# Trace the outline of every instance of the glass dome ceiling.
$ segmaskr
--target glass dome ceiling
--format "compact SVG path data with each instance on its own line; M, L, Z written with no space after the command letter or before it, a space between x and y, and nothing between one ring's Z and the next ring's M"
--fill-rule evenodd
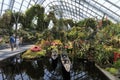
M107 16L105 17L113 21L114 22L120 22L120 0L0 0L0 15L2 15L5 11L5 10L9 9L13 11L16 11L23 12L30 7L35 4L39 4L43 6L44 8L45 6L45 12L46 14L49 13L50 9L51 11L52 9L59 18L62 14L63 19L64 18L70 19L77 20L77 21L85 18L93 18L102 19L103 16Z

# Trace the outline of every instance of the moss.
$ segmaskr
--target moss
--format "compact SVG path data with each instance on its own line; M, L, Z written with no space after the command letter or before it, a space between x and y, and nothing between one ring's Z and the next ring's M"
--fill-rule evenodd
M45 56L46 51L44 50L43 50L36 52L32 52L30 49L28 50L24 53L23 52L22 58L25 59L30 59L39 58L40 57Z

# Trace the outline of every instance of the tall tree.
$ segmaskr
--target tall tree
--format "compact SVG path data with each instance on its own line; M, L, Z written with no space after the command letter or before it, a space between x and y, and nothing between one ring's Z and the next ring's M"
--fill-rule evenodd
M12 27L11 18L12 14L11 10L6 10L5 12L0 19L0 28L4 29L2 31L4 32L1 32L8 35L12 33Z

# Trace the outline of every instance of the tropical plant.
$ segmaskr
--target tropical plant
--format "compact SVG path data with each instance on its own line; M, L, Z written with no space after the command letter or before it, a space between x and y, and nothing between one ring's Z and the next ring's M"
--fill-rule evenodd
M34 52L29 49L24 53L23 52L22 58L25 59L32 59L39 58L43 56L45 56L46 52L46 50L42 50L40 51Z
M11 22L12 16L11 18L12 14L11 10L6 10L4 14L2 16L0 20L0 28L2 28L2 33L5 33L2 35L6 35L4 34L9 35L13 33L13 29L12 28L13 24Z
M72 41L76 39L77 39L78 35L78 33L76 29L76 27L73 27L72 29L68 31L67 35L68 39Z
M85 19L83 20L81 20L76 23L76 26L83 27L85 26Z
M44 7L43 7L38 4L34 5L30 8L27 10L25 14L26 14L26 20L25 18L26 22L26 26L24 26L28 28L35 29L37 31L42 31L47 27L44 27ZM35 19L37 23L36 27L33 25L31 24L35 24L31 22L33 21L31 20ZM38 18L35 18L36 17Z
M85 27L88 28L89 27L93 29L94 31L96 28L97 23L95 19L91 18L87 18L86 20L85 18Z
M111 61L113 61L113 56L112 58L113 54L112 55L113 51L111 50L109 50L102 45L97 45L96 48L95 53L95 57L96 63L99 63L97 64L102 65L111 64Z
M57 24L57 18L55 16L54 11L50 11L48 15L46 16L45 21L50 22L51 19L56 26Z
M65 25L66 26L68 26L68 23L72 28L74 25L74 23L72 19L64 19L63 22Z
M120 69L120 59L118 59L113 65L115 68Z

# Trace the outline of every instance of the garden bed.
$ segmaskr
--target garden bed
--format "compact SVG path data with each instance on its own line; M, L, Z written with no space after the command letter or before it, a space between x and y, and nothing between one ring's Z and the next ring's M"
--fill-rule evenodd
M96 64L94 65L107 77L108 77L109 80L120 80L120 78L117 77L113 75L107 71L103 69Z

